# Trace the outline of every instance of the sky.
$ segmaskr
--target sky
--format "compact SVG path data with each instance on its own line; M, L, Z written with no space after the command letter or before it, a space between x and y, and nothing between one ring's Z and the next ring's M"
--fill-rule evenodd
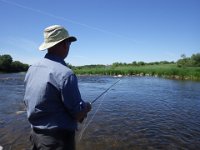
M181 54L185 54L187 57L200 52L200 0L55 0L0 0L0 55L6 54L10 54L14 60L20 61L24 63L32 64L43 58L47 51L39 51L38 48L43 41L43 32L46 27L57 24L63 26L68 30L70 35L77 37L77 41L71 44L69 55L65 60L66 62L76 66L99 64L109 65L115 62L131 63L135 61L153 62L158 61L176 61L181 58Z

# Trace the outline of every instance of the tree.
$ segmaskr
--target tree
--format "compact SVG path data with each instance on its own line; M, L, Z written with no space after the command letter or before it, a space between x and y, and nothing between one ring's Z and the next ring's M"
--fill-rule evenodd
M193 54L191 57L191 59L193 63L194 66L196 66L200 67L200 53L196 53L198 54Z
M19 61L14 61L13 63L13 60L11 56L7 54L3 55L0 55L0 71L5 72L14 72L27 71L29 66L28 64L24 64Z
M198 54L194 54L190 57L186 57L185 53L184 55L183 53L181 56L182 59L179 59L177 62L178 67L200 67L200 53L196 53Z
M185 54L181 54L181 58L184 59L186 58L186 55Z
M112 67L116 67L120 66L121 63L117 62L114 62L112 65Z
M134 60L131 65L136 66L137 64L136 60L135 62Z
M27 68L30 67L26 64L24 64L19 61L15 61L13 62L12 62L10 71L11 70L13 72L25 71L29 69Z
M0 70L5 71L9 71L11 66L12 61L12 57L10 55L6 54L7 55L1 55L0 58Z
M72 64L66 63L67 66L71 69L75 68L73 67L75 66L70 65Z
M137 63L139 64L137 65L142 66L146 64L142 61L141 61Z

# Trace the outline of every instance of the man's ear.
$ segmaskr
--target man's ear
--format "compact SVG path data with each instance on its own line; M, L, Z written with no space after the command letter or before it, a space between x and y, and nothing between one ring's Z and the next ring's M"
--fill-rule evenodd
M64 49L68 48L67 47L65 39L64 42L63 40L61 44Z

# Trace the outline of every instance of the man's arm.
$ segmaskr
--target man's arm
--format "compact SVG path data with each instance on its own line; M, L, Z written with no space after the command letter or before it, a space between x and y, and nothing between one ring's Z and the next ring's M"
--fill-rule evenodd
M63 87L61 92L62 100L67 110L74 119L79 122L82 122L83 119L86 118L87 114L91 109L91 104L88 102L84 102L81 97L80 92L78 87L78 83L76 75L72 74L73 75L70 75L68 79L64 81Z

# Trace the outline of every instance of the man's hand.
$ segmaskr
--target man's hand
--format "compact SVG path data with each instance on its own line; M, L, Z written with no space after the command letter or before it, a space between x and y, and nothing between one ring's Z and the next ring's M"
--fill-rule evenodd
M92 106L91 105L89 102L85 102L85 109L79 113L77 114L76 118L79 123L82 123L85 118L87 117L87 113L90 111L91 111Z
M91 111L92 105L91 107L91 103L87 102L85 103L86 105L86 112L89 113L87 112Z

